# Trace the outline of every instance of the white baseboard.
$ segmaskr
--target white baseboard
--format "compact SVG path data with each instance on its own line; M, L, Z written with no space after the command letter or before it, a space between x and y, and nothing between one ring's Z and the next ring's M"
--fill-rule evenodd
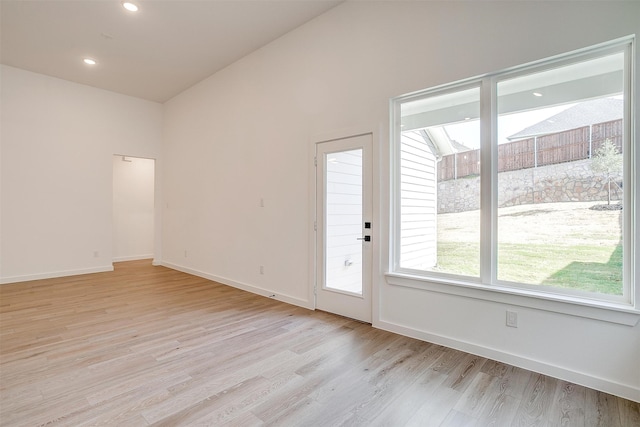
M226 285L249 292L274 299L311 310L315 309L309 301L272 291L252 285L235 281L227 278L217 276L197 270L167 262L161 262L161 265L172 269L203 278Z
M113 258L113 262L120 262L133 261L138 260L153 259L153 254L147 254L145 255L135 255L131 256L117 257Z
M374 321L374 327L391 332L428 342L444 346L494 360L528 370L615 395L636 402L640 402L640 389L628 385L615 382L579 372L549 364L499 350L426 332L386 321Z
M85 269L72 270L60 271L18 276L6 277L0 278L0 284L4 284L21 282L45 279L62 277L96 273L114 271L114 265L110 264L106 266L96 267Z

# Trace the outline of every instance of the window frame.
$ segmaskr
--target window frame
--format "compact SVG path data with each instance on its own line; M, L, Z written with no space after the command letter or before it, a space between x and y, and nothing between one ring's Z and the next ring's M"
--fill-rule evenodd
M516 301L521 305L634 325L640 317L637 297L640 286L637 282L638 240L640 229L637 218L640 187L638 183L640 161L636 138L634 81L635 37L630 36L606 43L489 74L435 87L394 98L390 100L390 137L391 206L389 270L386 276L388 284L424 289L494 301ZM624 100L623 129L623 174L625 207L623 214L623 296L592 293L585 291L497 280L498 246L498 146L497 142L498 120L498 84L502 81L598 58L614 53L624 53L623 88ZM437 96L478 87L480 92L480 274L478 278L445 273L400 268L400 193L401 108L404 103L432 96Z

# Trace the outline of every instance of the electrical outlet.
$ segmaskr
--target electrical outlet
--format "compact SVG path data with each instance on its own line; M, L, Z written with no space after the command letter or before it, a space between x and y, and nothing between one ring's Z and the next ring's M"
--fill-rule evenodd
M259 273L262 275L264 275L264 266L260 265L262 266L259 266Z
M99 257L99 251L94 251L93 254L94 257L97 258Z
M185 250L184 253L184 257L187 258L188 254L187 250Z
M518 326L517 312L510 311L506 311L506 326L510 327L517 328Z

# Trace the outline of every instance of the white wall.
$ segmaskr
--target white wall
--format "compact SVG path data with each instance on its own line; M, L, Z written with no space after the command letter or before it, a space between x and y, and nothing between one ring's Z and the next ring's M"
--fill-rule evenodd
M147 159L128 156L116 155L113 159L113 261L123 261L152 258L154 254L154 195L155 161L151 159Z
M112 269L112 155L118 153L154 158L159 155L161 140L162 105L93 88L6 66L1 66L1 110L1 199L2 261L0 276L1 282L9 282L108 270Z
M374 235L383 237L373 243L377 254L375 281L374 325L482 354L640 400L640 328L521 307L519 329L504 327L505 304L386 284L389 177L388 105L390 97L509 67L640 32L640 2L540 2L349 2L332 10L198 84L165 104L164 139L164 173L163 258L166 264L302 305L313 306L309 291L313 243L310 237L313 213L311 143L348 134L373 130L377 146L374 155L376 183ZM260 276L258 265L265 265L265 274ZM258 207L262 197L266 207Z

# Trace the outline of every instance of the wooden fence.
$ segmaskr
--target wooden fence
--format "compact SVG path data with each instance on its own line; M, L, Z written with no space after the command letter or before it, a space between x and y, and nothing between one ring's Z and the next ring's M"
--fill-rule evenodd
M622 119L612 121L595 124L552 134L502 144L498 146L498 172L517 170L541 166L587 159L600 148L605 139L610 139L621 153L622 145L623 126ZM439 163L438 174L438 181L442 181L480 174L480 151L476 149L443 156Z

